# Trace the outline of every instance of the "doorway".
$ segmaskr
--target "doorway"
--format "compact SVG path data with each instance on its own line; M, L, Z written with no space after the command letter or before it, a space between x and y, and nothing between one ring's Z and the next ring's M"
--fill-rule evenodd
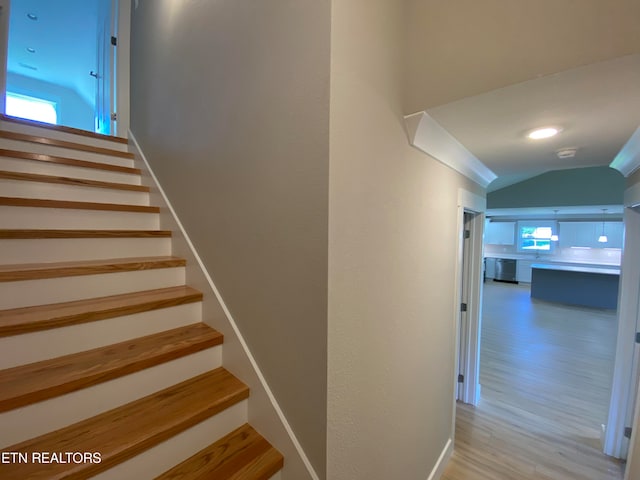
M586 427L583 432L572 434L572 438L582 437L578 449L591 448L593 459L602 458L603 439L605 454L619 458L625 458L628 447L630 434L636 435L640 424L639 419L633 415L638 381L639 345L635 343L635 334L640 328L640 247L640 214L638 206L640 202L640 187L628 189L626 193L626 206L624 215L625 235L619 305L617 315L612 310L604 321L607 331L591 341L595 344L601 343L605 335L609 335L609 350L607 354L615 360L612 391L608 393L611 376L611 372L600 387L601 393L611 398L607 416L598 413L598 423L606 424L606 431L594 432L593 425ZM505 381L501 387L508 395L514 388L514 384L522 382L522 378L529 375L528 363L525 358L520 365L505 376ZM598 468L611 468L611 478L620 478L620 465L603 463ZM522 311L533 308L529 302L522 301L513 317L532 313ZM579 324L571 328L569 340L583 335ZM564 321L575 313L568 311L556 316ZM532 395L542 398L549 389L540 387L540 392ZM576 395L576 404L582 404L584 399L580 395ZM596 367L582 369L586 376ZM509 285L500 285L502 289L519 288ZM472 417L463 412L463 422ZM595 311L585 311L583 317L591 315ZM537 332L524 334L528 339ZM617 330L617 340L610 337ZM496 408L494 420L500 419ZM526 291L522 298L529 298ZM551 373L558 374L549 366ZM531 357L533 352L525 352ZM488 360L483 357L483 365ZM556 332L552 336L562 335ZM583 387L589 391L592 387ZM483 409L488 403L483 402ZM555 427L556 422L549 422ZM611 369L610 363L606 368ZM599 404L603 403L600 397Z
M456 401L473 404L477 403L480 392L477 380L479 373L479 342L471 339L479 339L479 334L481 311L482 280L484 271L483 258L484 212L486 208L486 199L461 189L458 194L458 221L459 243L456 271L456 281L457 289L455 311L456 311L455 380L454 412ZM455 429L455 414L453 420Z
M640 419L635 414L635 406L638 401L637 394L637 386L639 381L640 345L637 341L637 333L640 329L640 186L636 185L625 192L625 210L624 215L625 231L618 311L618 329L616 358L608 419L604 442L604 451L609 455L622 458L626 458L629 447L629 441L632 432L636 436Z
M598 402L599 410L594 414L602 418L606 416L609 382L615 349L615 314L611 311L593 311L531 301L527 286L488 280L484 285L481 368L482 396L476 407L459 401L456 416L455 453L444 477L450 480L462 480L468 478L539 478L601 480L622 480L622 463L602 453L597 422L588 423L590 405ZM574 354L576 344L581 347L578 355ZM583 333L576 325L584 327Z
M2 91L1 113L41 120L8 110L5 101L8 94L51 105L56 111L56 124L104 134L126 136L128 128L128 99L130 0L0 0L0 20L8 25L5 38L0 39L0 46L6 58L6 69L0 69L0 87Z
M460 295L458 337L458 360L456 400L466 403L476 404L479 396L479 390L474 380L478 376L479 363L479 344L470 341L481 327L481 296L479 280L483 271L481 260L482 255L475 246L482 241L482 229L484 215L464 208L463 217L463 224L461 232L461 256ZM478 321L474 321L477 316Z

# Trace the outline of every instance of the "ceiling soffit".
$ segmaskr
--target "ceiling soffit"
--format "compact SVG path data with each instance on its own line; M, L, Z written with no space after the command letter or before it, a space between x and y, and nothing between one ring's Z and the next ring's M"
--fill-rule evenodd
M428 110L429 115L493 171L500 176L500 180L492 189L552 170L609 165L618 156L612 166L626 175L638 166L640 143L629 139L640 124L640 53L577 68L499 89ZM541 141L533 141L526 138L526 133L534 128L549 125L559 126L563 131L555 137ZM556 152L570 148L577 150L574 158L559 158Z
M426 112L420 112L405 117L405 125L409 139L411 145L457 171L485 188L498 177L488 168Z

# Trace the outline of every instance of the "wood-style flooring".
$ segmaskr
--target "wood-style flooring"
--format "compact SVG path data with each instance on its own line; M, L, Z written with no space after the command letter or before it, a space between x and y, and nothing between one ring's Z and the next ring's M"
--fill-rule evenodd
M623 478L624 464L602 454L600 443L601 425L606 423L615 350L616 318L614 311L573 307L531 300L528 285L516 285L487 281L484 289L480 368L481 400L477 408L459 403L457 407L455 451L442 480L619 480Z

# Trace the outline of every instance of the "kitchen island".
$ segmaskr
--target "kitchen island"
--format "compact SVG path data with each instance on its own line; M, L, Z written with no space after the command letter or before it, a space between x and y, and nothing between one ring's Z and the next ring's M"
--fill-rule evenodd
M547 301L605 309L616 309L617 305L620 270L616 267L601 268L597 267L544 264L532 264L531 297Z

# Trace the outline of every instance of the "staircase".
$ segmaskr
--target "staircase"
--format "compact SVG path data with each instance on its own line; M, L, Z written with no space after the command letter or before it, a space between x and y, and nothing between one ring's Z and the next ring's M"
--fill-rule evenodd
M280 478L283 456L247 423L249 388L222 366L222 335L202 321L202 293L185 284L185 260L172 256L171 231L160 230L160 208L149 205L150 188L140 184L142 171L134 167L134 155L128 152L125 140L0 116L0 476L3 480L72 479L210 479L263 480Z

